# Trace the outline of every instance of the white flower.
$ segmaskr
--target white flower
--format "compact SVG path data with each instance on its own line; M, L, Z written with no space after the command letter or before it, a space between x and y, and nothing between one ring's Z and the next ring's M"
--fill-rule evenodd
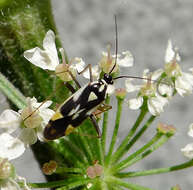
M193 123L191 123L189 127L188 135L191 137L193 137Z
M15 174L15 170L14 167L7 159L3 158L0 157L0 189L3 190L30 190L30 189L27 185L25 178L18 176ZM21 188L19 184L22 184L22 186Z
M18 176L15 178L11 178L11 177L8 179L0 182L0 189L3 190L32 190L27 186L26 182L23 182L25 181L20 179L22 178ZM25 185L22 187L20 187L19 183L23 183ZM23 179L25 179L24 177Z
M167 63L172 62L175 58L176 61L180 61L181 59L178 53L177 52L177 48L174 48L172 44L171 40L168 40L168 43L165 54L165 62Z
M111 73L115 73L119 69L119 65L121 67L129 67L133 66L134 60L133 56L132 55L129 51L122 52L122 59L120 54L117 55L117 62L116 61L116 55L112 55L111 57L110 50L107 51L109 52L102 52L102 59L98 62L99 66L103 72L108 73L111 71L112 72ZM117 63L114 69L113 71L112 71L111 70L115 64L115 62Z
M14 159L20 156L24 153L25 149L23 142L20 140L11 136L11 135L7 133L3 133L1 134L0 135L0 156L3 158L8 158L10 160Z
M188 159L192 159L193 157L193 143L189 143L191 144L188 144L183 148L181 150L185 157L190 158Z
M105 73L109 73L113 67L115 63L116 55L112 55L111 57L110 49L108 49L108 52L102 52L102 58L97 65L92 66L92 75L94 80L98 80L100 78L100 74L103 72ZM129 67L133 66L134 59L130 52L128 51L124 51L126 52L122 52L123 58L122 56L122 59L120 54L117 55L117 63L114 69L111 73L115 73L119 69L119 65L121 67ZM107 94L112 95L115 91L115 85L108 85L107 90ZM88 69L82 74L84 78L90 79L90 76L89 69Z
M155 116L161 114L159 113L163 112L163 107L168 103L168 99L164 97L163 97L157 93L157 86L153 80L157 80L160 77L161 73L159 70L152 73L151 72L150 74L148 69L146 69L143 74L143 78L146 78L143 85L135 85L130 82L134 79L127 79L125 82L125 84L127 92L130 92L139 91L137 98L135 98L128 100L128 104L129 108L134 110L138 109L143 105L144 101L144 97L147 97L147 103L148 109L151 114ZM149 79L151 80L146 80ZM164 88L163 86L162 89Z
M93 80L98 80L100 76L100 71L101 73L99 66L97 65L95 65L91 67L92 71ZM90 75L89 70L88 68L86 71L82 73L83 77L87 79L90 79Z
M133 66L134 60L133 55L129 52L131 51L124 51L123 53L122 51L123 58L118 57L117 62L117 64L121 67L132 67Z
M62 79L60 80L68 81L72 80L71 76L70 75L67 71L69 71L74 75L72 76L76 76L78 70L79 73L82 69L83 69L85 64L83 60L82 59L77 57L70 61L70 64L66 64L65 61L64 51L63 48L59 48L62 55L63 60L63 64L59 64L59 60L57 51L55 43L55 35L53 31L49 30L46 34L46 35L43 41L43 50L38 47L32 48L34 49L26 50L24 53L24 57L33 64L45 70L55 71L56 75Z
M141 86L142 85L135 85L131 82L135 79L126 79L125 82L126 89L128 93L134 92L140 90Z
M183 148L181 150L185 157L190 158L188 159L193 159L193 143L189 143L191 144L188 144ZM188 136L189 135L191 137L193 137L193 124L192 122L189 126Z
M20 128L21 130L19 137L19 138L26 146L29 145L34 144L37 140L37 138L42 141L44 140L43 136L42 134L45 127L50 119L54 113L54 111L48 108L51 104L52 103L51 101L47 101L44 103L38 103L36 99L34 98L27 98L27 106L23 109L18 111L18 113L12 110L5 110L0 116L0 129L1 129L5 132L13 133L16 130Z
M24 53L24 57L33 64L43 69L54 71L59 62L57 51L55 43L55 35L53 31L51 30L49 30L46 34L46 35L43 41L43 46L44 50L43 50L38 47L32 48L34 49L26 50Z
M174 49L170 40L168 42L168 46L166 50L165 61L166 62L164 71L167 75L167 77L174 78L175 80L174 84L175 88L179 95L183 96L188 94L192 93L193 87L193 70L192 68L188 69L192 72L191 74L189 73L182 72L182 71L179 64L177 62L181 61L180 60L180 57L177 51L175 47Z
M175 81L175 88L179 95L183 96L186 95L191 94L193 89L193 75L189 73L181 72L181 76L177 77Z

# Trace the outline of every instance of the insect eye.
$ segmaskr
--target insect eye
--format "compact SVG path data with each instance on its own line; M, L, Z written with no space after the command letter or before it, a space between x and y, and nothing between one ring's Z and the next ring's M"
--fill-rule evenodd
M111 75L105 73L104 76L104 80L109 84L113 84L113 79Z

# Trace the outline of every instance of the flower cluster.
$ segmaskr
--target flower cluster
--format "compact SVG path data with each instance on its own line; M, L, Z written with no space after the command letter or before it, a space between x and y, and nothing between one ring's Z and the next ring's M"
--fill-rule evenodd
M14 159L22 155L25 150L25 146L26 147L33 144L39 139L40 141L44 141L43 133L42 133L49 120L54 113L54 111L48 108L51 104L52 103L51 101L47 101L43 103L38 103L36 99L34 98L27 98L26 100L27 102L27 106L23 109L16 112L10 109L5 110L0 116L0 129L4 132L0 134L0 142L2 142L0 148L0 153L1 157L5 158ZM16 131L20 131L18 137L14 137L12 134Z
M2 190L9 190L13 189L20 190L29 190L29 188L26 184L25 179L16 175L13 165L9 161L22 155L27 147L37 142L37 140L44 141L43 132L45 127L55 112L48 107L52 104L52 101L45 101L39 104L35 98L26 98L26 107L25 107L17 112L10 109L5 110L0 116L0 128L2 132L0 136L0 186ZM177 49L173 47L171 41L168 41L165 57L165 64L164 68L151 72L148 69L144 70L142 77L133 77L127 76L129 79L125 80L125 89L121 88L115 90L115 85L108 85L107 92L109 95L114 93L117 98L122 101L126 96L126 92L130 93L137 92L137 97L127 100L129 108L133 110L145 108L148 111L154 116L160 115L160 113L164 111L164 106L168 104L170 99L177 93L182 96L192 93L193 87L193 68L190 68L190 73L183 72L179 64L181 60ZM89 80L90 74L88 69L83 72L85 64L82 58L75 57L69 61L68 60L65 55L64 49L60 48L60 52L62 57L62 63L60 63L55 43L55 34L49 29L43 41L43 49L36 47L24 52L24 57L33 64L45 70L55 71L55 74L63 81L71 81L80 73ZM117 55L111 55L110 48L109 46L107 52L102 52L102 57L98 63L91 67L94 80L98 80L106 73L112 75L113 79L118 79L117 75L119 74L121 67L127 68L133 66L134 59L129 51L125 51ZM105 173L102 166L96 162L86 170L88 178L93 179L101 176ZM43 172L50 175L56 171L57 163L53 161L45 164L43 168ZM189 144L181 150L185 156L192 159L193 157L193 144ZM161 124L160 123L159 130L160 133L174 133L173 127ZM140 85L133 84L134 78L138 78L143 79L143 83ZM191 124L188 135L193 137L193 124ZM23 184L22 189L19 184L19 183ZM125 76L121 76L120 78L124 78Z
M128 102L129 107L132 109L140 109L144 102L144 98L147 98L147 103L148 109L151 114L155 116L160 114L163 110L164 106L168 104L169 101L176 92L182 96L192 93L193 85L193 73L188 73L182 72L182 71L178 62L181 60L176 48L173 47L171 42L169 39L165 57L165 64L164 69L160 69L150 73L148 69L143 72L144 84L140 85L135 85L131 83L132 79L128 79L125 83L127 92L131 92L138 91L137 98L130 99ZM191 71L193 70L191 67L190 70Z
M67 82L73 80L73 77L76 77L77 74L84 70L85 64L82 58L76 57L71 60L70 60L68 64L66 62L64 49L60 47L60 51L62 56L62 64L59 64L59 60L57 51L55 43L55 36L53 31L49 30L46 34L46 35L43 41L43 46L44 50L43 50L38 47L28 50L24 52L24 57L33 64L45 70L55 71L55 74L62 80ZM93 79L95 80L99 79L102 72L105 73L109 73L111 70L111 74L118 73L119 69L119 67L124 67L124 68L133 66L134 59L132 55L129 51L122 52L122 55L118 54L119 55L111 55L110 48L109 46L108 48L108 52L102 52L102 57L98 64L92 67L92 71ZM113 85L109 85L107 91L108 95L114 93L115 88ZM89 70L87 70L83 73L83 77L89 79L90 75L89 74ZM115 64L115 68L112 70L114 66Z
M26 98L27 106L23 109L16 112L10 109L5 110L0 116L0 128L2 132L0 135L0 184L1 190L31 190L26 184L25 179L21 177L16 175L14 167L9 161L17 158L21 156L24 152L26 147L35 143L36 143L37 139L44 141L43 135L43 131L49 120L54 113L54 111L48 108L52 102L48 101L42 103L38 103L34 97L32 98ZM18 183L22 184L22 189L20 186ZM14 137L13 133L17 133Z
M30 189L26 183L26 179L20 176L16 175L14 166L8 161L9 160L1 157L0 158L0 189L3 190L30 190ZM22 184L22 186L21 188L19 184Z

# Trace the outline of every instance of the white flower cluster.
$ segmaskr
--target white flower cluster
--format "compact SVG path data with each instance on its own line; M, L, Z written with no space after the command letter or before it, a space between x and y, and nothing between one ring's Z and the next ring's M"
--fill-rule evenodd
M64 52L64 51L61 47L60 50L61 54L63 58L63 63L59 65L59 60L57 51L55 43L55 36L53 31L49 30L46 34L46 35L43 41L43 46L44 50L43 50L38 47L28 50L24 52L24 57L33 64L45 70L55 71L55 73L61 80L65 81L69 81L73 80L71 76L71 73L75 78L77 74L78 73L80 72L84 69L85 65L84 61L80 58L76 57L70 61L69 65L65 63ZM130 52L128 51L122 52L122 55L118 54L116 58L116 55L111 55L110 50L110 48L108 48L108 52L102 52L102 57L98 64L92 67L92 71L93 77L95 80L99 79L100 75L101 72L108 73L110 72L115 63L115 59L117 58L116 62L117 62L116 66L113 70L112 73L116 73L119 69L119 65L121 67L129 67L133 66L133 63L134 59ZM113 85L109 85L107 91L108 94L112 94L114 92L115 88ZM88 70L83 73L83 77L89 79L90 75L89 74L89 70Z
M1 157L0 158L0 189L3 190L30 190L30 189L27 184L25 178L21 177L17 175L16 175L14 166L11 164L7 158L6 159ZM21 188L19 184L22 184L22 186Z
M25 108L16 112L10 109L5 110L0 116L0 128L1 132L0 137L0 190L31 190L26 184L25 179L21 177L16 175L13 165L9 161L17 158L21 156L24 152L26 147L35 143L39 138L40 142L44 140L43 135L43 131L48 122L54 113L54 111L48 108L52 102L48 101L42 103L38 103L34 97L26 99L27 105ZM23 184L22 189L19 185L18 182ZM16 132L18 134L12 134Z
M39 104L35 98L26 98L27 106L23 109L16 112L9 109L5 110L0 116L0 129L3 133L0 133L0 186L2 190L29 190L24 179L12 173L13 166L8 161L17 158L23 154L27 146L34 144L37 140L44 141L43 132L45 127L54 113L54 111L48 108L53 103L49 100ZM160 69L154 72L150 72L147 68L143 74L143 84L139 85L135 85L132 83L133 79L127 79L125 82L126 91L129 93L137 91L137 97L129 100L128 101L129 108L134 110L142 107L146 102L149 111L152 115L156 116L163 112L164 106L168 104L173 95L177 93L182 96L192 93L193 87L193 68L190 68L190 73L186 73L182 71L179 65L180 59L177 49L173 48L171 41L168 41L165 57L165 64L164 69ZM60 50L62 57L62 64L60 64L55 43L55 35L53 31L49 30L46 35L43 41L43 49L36 47L24 52L24 57L33 64L45 70L55 71L55 73L62 81L71 81L79 73L84 70L85 64L82 58L75 57L67 64L65 61L65 54L62 48ZM122 52L122 54L115 55L111 55L109 47L108 52L102 52L102 57L98 64L92 67L92 72L94 80L96 80L100 78L101 73L109 73L115 76L119 73L120 66L125 68L133 66L134 59L129 51ZM188 144L182 151L184 155L190 158L193 158L193 144ZM114 93L115 89L114 85L108 85L107 93L110 94ZM82 74L85 78L89 79L89 73L88 70ZM191 125L189 135L193 137L193 125ZM21 189L17 183L23 181L24 187ZM1 169L5 166L5 170ZM17 132L17 135L13 133Z
M63 57L63 63L59 65L59 60L57 51L55 43L55 35L53 31L49 30L46 34L46 35L43 41L43 46L44 50L43 50L38 47L28 50L24 52L24 57L33 64L45 70L55 71L56 75L60 77L63 81L68 81L73 80L68 71L70 71L75 77L76 75L76 74L84 69L85 64L81 58L76 57L70 61L69 65L65 63L64 52L65 51L61 48L60 50Z
M36 99L34 98L27 98L27 106L23 109L16 112L10 109L5 110L0 116L0 127L1 131L3 131L0 135L0 156L4 158L8 158L9 160L14 159L20 156L24 153L26 147L33 144L39 139L40 141L44 141L43 135L43 131L49 120L51 118L54 113L54 111L48 108L51 104L52 103L51 101L47 101L44 103L38 103ZM16 130L20 134L15 137L12 135Z
M164 69L160 69L156 71L151 73L147 70L144 71L143 77L150 80L144 80L144 84L140 85L135 85L131 83L131 79L126 80L125 84L127 92L132 92L137 91L139 92L137 98L130 99L128 102L129 107L132 109L138 109L142 106L144 101L144 97L148 98L147 99L147 103L148 109L151 114L155 116L159 115L163 110L164 107L169 101L173 95L174 92L177 92L181 96L183 96L192 93L193 85L193 73L188 73L182 72L178 62L180 61L180 57L176 49L172 45L171 41L169 39L165 57L165 65ZM192 71L192 68L189 69Z

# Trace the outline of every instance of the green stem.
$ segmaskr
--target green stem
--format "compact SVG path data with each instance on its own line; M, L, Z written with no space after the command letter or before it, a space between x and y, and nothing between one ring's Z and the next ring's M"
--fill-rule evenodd
M123 151L122 155L129 151L129 150L135 143L144 133L147 129L152 123L155 119L156 117L156 116L151 116L147 121L145 124L137 133L131 140L127 146L125 148L124 153Z
M20 91L14 87L12 83L10 82L9 81L4 75L0 73L0 89L4 94L4 95L8 97L8 99L20 109L23 109L26 105L26 99Z
M99 161L103 166L104 164L104 156L102 146L101 139L97 139L97 141L98 147L97 147L99 151Z
M102 136L101 141L103 142L101 142L103 154L104 156L106 151L105 149L106 147L105 148L106 142L107 132L108 118L109 112L108 111L104 113L103 120ZM110 102L110 98L108 95L105 101L106 104L109 104Z
M190 167L192 167L193 165L193 159L189 161L178 165L170 166L172 167L162 168L147 170L143 171L131 172L120 173L116 174L117 177L122 178L135 177L142 176L153 175L158 174L171 172L184 169Z
M121 112L122 114L122 109L123 99L119 99L118 97L117 102L117 109L116 118L115 125L112 138L111 143L110 145L108 154L105 161L105 163L107 166L112 155L115 143L116 143L118 131L120 122Z
M61 174L68 173L75 173L82 174L83 172L81 168L71 168L63 167L59 167L57 168L55 173Z
M65 187L61 187L65 189L70 189L84 185L92 181L92 180L87 178L86 180L84 177L76 177L78 178L67 179L63 180L55 181L44 183L28 183L28 185L32 188L54 188L63 186Z
M134 153L132 154L124 160L119 163L120 164L115 165L112 169L113 172L116 173L121 170L122 170L127 167L130 166L131 162L132 164L134 159L135 160L139 154L140 154L146 150L154 144L161 138L163 134L157 133L150 141Z
M171 136L163 135L165 136L163 136L158 140L156 144L152 145L151 148L146 151L140 155L137 156L130 160L126 163L125 164L125 165L120 168L119 167L119 171L124 169L125 168L126 168L143 159L147 156L149 155L156 150L166 142Z
M128 134L124 139L120 145L117 149L115 153L112 157L111 160L111 164L112 164L118 161L122 156L124 152L126 145L127 147L128 142L130 139L134 134L140 124L144 118L147 112L147 110L145 109L141 109L141 111L135 123Z
M116 186L118 185L123 187L128 188L132 190L154 190L146 187L145 187L135 184L134 184L127 182L121 180L121 179L114 177L110 177L106 180L108 183L115 184Z

